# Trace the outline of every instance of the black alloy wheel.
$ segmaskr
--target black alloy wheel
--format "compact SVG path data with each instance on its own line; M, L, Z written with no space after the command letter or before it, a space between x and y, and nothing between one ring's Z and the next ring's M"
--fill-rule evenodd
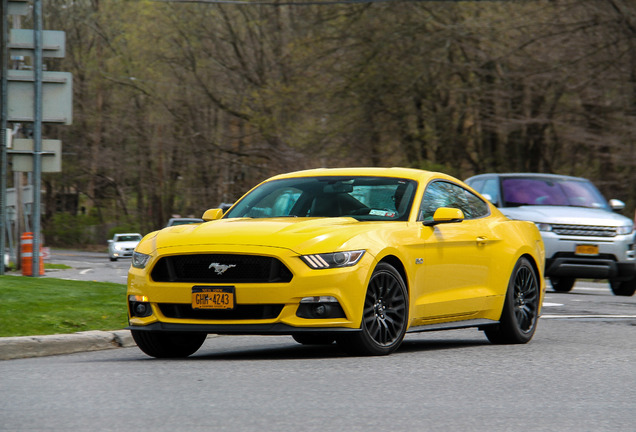
M529 342L535 333L538 320L540 293L540 287L536 273L528 259L522 257L517 262L511 275L499 325L484 328L485 334L491 342L499 344L520 344Z
M386 355L395 351L401 344L406 331L408 316L408 298L405 284L400 274L389 263L379 263L373 273L368 285L362 316L361 331L344 336L337 341L346 351L352 354L367 355Z

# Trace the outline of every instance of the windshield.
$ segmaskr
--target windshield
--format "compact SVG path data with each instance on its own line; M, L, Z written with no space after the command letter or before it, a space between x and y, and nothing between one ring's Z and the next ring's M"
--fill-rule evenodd
M358 220L407 220L417 185L414 181L396 178L359 176L361 177L317 177L274 180L263 184L241 199L223 218L248 217L253 218L292 217L352 217Z
M609 209L609 206L604 198L591 182L583 180L544 178L502 178L503 207L513 207L527 205L568 206Z
M119 235L121 236L117 236L115 240L119 242L138 241L142 240L141 239L141 235Z

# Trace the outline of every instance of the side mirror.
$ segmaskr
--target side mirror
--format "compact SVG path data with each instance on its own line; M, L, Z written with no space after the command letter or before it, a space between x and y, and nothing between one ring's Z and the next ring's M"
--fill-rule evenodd
M615 211L620 211L624 209L625 208L625 204L623 201L616 199L611 199L610 201L609 199L609 204L612 210Z
M463 212L459 209L453 208L439 207L435 212L433 216L433 220L423 221L423 226L433 226L438 224L449 223L459 223L464 220L464 216Z
M219 208L215 208L217 209L209 209L203 214L202 219L207 222L207 221L211 221L220 219L221 218L223 214L223 210Z
M113 243L113 240L112 239L108 239L107 242L108 243Z

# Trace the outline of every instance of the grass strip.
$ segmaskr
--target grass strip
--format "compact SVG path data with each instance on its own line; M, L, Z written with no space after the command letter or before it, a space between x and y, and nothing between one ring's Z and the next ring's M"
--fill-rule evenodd
M57 334L91 330L118 330L127 326L126 285L113 283L85 281L73 281L51 278L40 278L0 275L0 337Z

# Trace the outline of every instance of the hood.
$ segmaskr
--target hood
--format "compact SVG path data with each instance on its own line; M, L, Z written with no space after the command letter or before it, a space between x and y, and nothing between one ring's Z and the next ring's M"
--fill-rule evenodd
M531 221L537 223L563 224L574 225L618 226L628 225L633 222L628 218L619 214L606 210L580 207L558 206L522 206L518 207L499 208L502 212L511 219Z
M335 251L347 246L347 242L360 233L369 231L371 226L377 226L378 222L360 222L352 218L283 218L261 219L222 219L197 225L184 225L166 228L156 233L155 242L156 248L202 245L224 245L261 246L283 248L299 253L314 249L322 251ZM402 225L398 221L387 223Z

